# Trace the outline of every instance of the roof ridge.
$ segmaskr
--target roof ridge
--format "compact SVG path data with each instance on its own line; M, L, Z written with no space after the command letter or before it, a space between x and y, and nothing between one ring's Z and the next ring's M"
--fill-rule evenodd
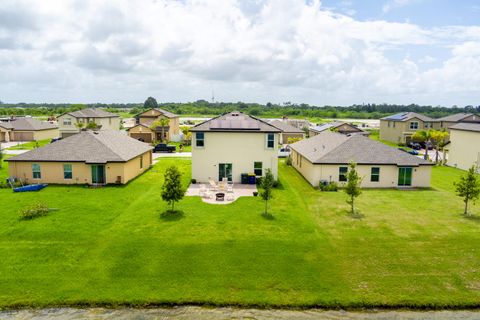
M91 136L93 136L95 140L97 140L100 144L104 146L114 154L120 158L121 159L123 159L123 157L115 151L107 144L103 141L98 138L100 137L97 132L96 134L95 131L87 131L85 132L89 132ZM103 134L107 134L108 130L104 130L106 131L103 131Z

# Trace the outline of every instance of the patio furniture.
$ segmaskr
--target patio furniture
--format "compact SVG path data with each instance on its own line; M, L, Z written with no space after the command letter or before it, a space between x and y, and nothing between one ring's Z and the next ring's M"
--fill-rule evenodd
M234 201L235 199L233 192L231 193L227 193L226 198L227 201Z
M209 181L210 187L211 190L216 191L218 190L218 186L217 185L214 181L210 179Z
M227 186L227 192L233 192L233 183L228 183Z
M216 193L216 201L224 201L225 199L225 193Z
M199 196L203 197L204 196L206 195L204 194L208 191L205 185L203 184L201 184L200 187L199 192Z

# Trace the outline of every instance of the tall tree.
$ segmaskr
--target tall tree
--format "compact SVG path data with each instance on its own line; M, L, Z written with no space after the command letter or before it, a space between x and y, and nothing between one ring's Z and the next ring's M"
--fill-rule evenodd
M266 169L266 172L264 177L262 178L260 186L263 189L260 193L260 195L265 202L265 209L264 213L268 215L268 200L273 199L272 190L275 182L274 177L271 171L271 169Z
M431 135L433 140L435 151L435 163L437 163L438 165L439 159L439 148L444 146L445 142L449 135L448 131L444 130L438 131L440 130L432 130L432 131Z
M480 195L480 179L476 173L476 169L477 169L476 165L472 165L472 167L467 171L466 175L462 176L459 182L453 182L456 188L456 192L458 196L463 197L463 201L465 205L464 210L464 214L468 216L468 205L470 201L474 201L478 199Z
M175 202L180 201L184 197L186 190L182 188L181 181L181 174L176 166L171 166L166 169L164 176L164 183L162 187L162 191L161 195L163 200L167 202L171 206L171 210L173 213Z
M161 118L158 120L153 121L150 125L150 129L151 129L156 132L157 128L160 127L161 131L161 137L160 141L163 142L165 133L165 128L169 125L170 121L168 118Z
M346 202L351 205L351 213L353 216L356 212L355 205L355 198L361 194L361 187L360 187L362 179L361 178L356 170L356 164L352 161L349 165L347 176L347 183L344 190L350 198Z
M155 98L151 97L148 97L144 103L144 107L149 109L152 108L157 108L158 106L158 104Z

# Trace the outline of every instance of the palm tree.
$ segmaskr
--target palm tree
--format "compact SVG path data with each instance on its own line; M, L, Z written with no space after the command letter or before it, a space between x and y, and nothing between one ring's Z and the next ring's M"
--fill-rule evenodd
M163 142L165 131L165 127L169 125L170 121L168 118L162 118L160 119L155 121L151 123L150 128L151 129L154 131L156 131L157 127L160 127L161 129L161 137L160 141Z
M425 143L425 149L424 159L427 160L428 158L428 148L431 144L432 146L432 137L433 139L432 132L434 130L418 130L420 131L416 131L412 136L412 139L416 141L423 142Z
M443 147L445 143L445 140L448 138L449 134L446 130L439 131L437 130L432 130L432 139L434 140L435 154L435 163L438 164L439 152L439 148L440 146Z

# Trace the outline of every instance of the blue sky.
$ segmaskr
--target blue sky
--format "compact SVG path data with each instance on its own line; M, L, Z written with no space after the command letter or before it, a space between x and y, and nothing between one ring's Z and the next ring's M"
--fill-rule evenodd
M348 105L356 103L395 103L451 106L480 105L480 4L475 1L393 0L356 1L308 0L81 0L1 0L0 12L0 100L6 102L140 102L150 95L162 102L210 99L213 90L218 101L275 102L309 103L315 105Z

